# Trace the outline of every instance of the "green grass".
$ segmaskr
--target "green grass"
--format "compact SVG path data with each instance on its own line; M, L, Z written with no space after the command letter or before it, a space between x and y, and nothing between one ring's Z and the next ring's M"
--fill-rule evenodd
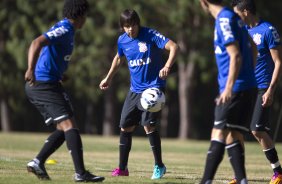
M163 160L167 167L167 173L163 179L156 181L150 179L153 168L153 156L151 152L148 140L145 138L133 137L133 144L129 160L130 177L110 177L110 171L118 165L118 147L119 137L104 137L90 136L82 135L84 147L84 157L86 168L98 175L107 177L103 183L114 184L124 184L128 183L141 184L190 184L199 183L204 168L206 153L209 146L209 141L196 141L187 140L187 141L172 139L162 139L163 151ZM24 133L18 133L6 134L0 133L0 184L35 184L39 183L66 184L73 183L72 177L74 173L72 161L65 144L50 157L58 161L57 165L46 165L46 168L52 180L50 181L40 181L33 175L26 172L26 163L36 155L48 135L46 134ZM270 166L258 144L259 143L246 143L246 166L249 183L263 184L268 183L272 173ZM226 182L233 177L233 173L230 164L226 155L218 170L215 179L214 184L228 183ZM278 153L282 153L281 146L277 146Z

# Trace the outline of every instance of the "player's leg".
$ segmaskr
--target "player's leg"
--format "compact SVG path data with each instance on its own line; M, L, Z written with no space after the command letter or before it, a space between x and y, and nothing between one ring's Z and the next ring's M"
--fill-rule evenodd
M59 130L55 130L46 140L45 143L40 151L36 157L27 164L27 167L28 171L33 173L40 179L50 179L46 171L44 164L47 158L57 149L62 145L65 139L64 136L64 132ZM55 88L53 84L43 83L37 83L31 87L27 82L25 88L26 94L29 100L39 111L43 117L47 126L51 125L53 122L53 120L47 109L45 107L49 105L49 103L52 103L52 98L48 98L53 95L49 93L49 89Z
M202 184L211 183L214 177L218 167L222 160L224 155L225 149L225 138L228 133L228 131L226 130L213 128L212 133L211 139L210 146L208 150L206 160L204 172L202 179L200 183Z
M166 172L166 167L163 162L162 159L162 154L161 139L158 131L156 127L160 119L161 112L149 112L144 110L140 103L139 102L138 107L142 113L141 125L143 126L149 141L154 157L155 163L153 173L151 179L159 179L163 177ZM141 98L141 94L140 93L139 98Z
M233 94L232 101L230 105L230 111L228 117L228 122L227 126L232 130L227 138L227 144L226 148L229 156L229 160L233 168L236 180L240 183L247 183L247 179L245 165L245 157L244 140L243 133L249 132L249 124L253 110L253 102L256 95L256 89L250 89L248 90L239 92Z
M229 160L231 164L235 174L236 181L239 181L246 180L245 160L244 148L243 139L243 135L238 131L234 131L234 130L230 132L227 139L226 149L229 157ZM243 181L246 182L248 181Z
M201 184L211 183L215 175L217 169L223 158L225 150L226 142L225 144L226 135L227 137L229 131L226 128L227 118L228 108L228 104L219 104L221 105L216 105L215 110L215 117L214 126L211 133L211 139L210 146L208 150L206 160L204 172L201 182Z
M153 174L151 178L152 179L159 179L163 177L166 172L166 167L163 162L162 159L162 155L161 140L160 136L154 125L153 126L149 125L147 125L143 127L145 131L149 140L152 151L154 156L155 164Z
M121 115L120 124L121 131L120 132L119 153L119 167L115 168L112 172L112 176L127 176L129 175L128 166L128 162L129 154L131 149L132 141L132 133L137 125L141 118L141 112L137 109L136 105L138 102L138 94L129 91L125 100L122 111Z
M270 182L270 184L275 183L282 183L282 171L277 152L273 141L269 134L270 128L269 119L270 111L270 107L262 107L262 97L266 90L267 89L262 89L258 91L257 99L255 105L252 121L251 126L252 133L257 140L260 144L266 156L266 157L269 161L274 173L272 178Z

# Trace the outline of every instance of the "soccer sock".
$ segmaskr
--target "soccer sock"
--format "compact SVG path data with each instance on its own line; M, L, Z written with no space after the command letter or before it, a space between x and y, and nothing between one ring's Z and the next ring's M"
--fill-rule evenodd
M225 150L225 143L217 141L218 140L212 140L207 155L205 168L203 177L201 183L201 184L205 184L210 183L213 179L217 169L219 165L223 158Z
M275 147L267 150L263 150L265 154L267 159L268 159L271 164L271 166L274 172L278 172L278 173L282 174L282 171L278 156L277 152Z
M36 157L40 162L44 164L47 158L53 153L62 145L65 140L64 132L59 130L55 130L45 141L45 143L40 151Z
M148 136L152 151L154 156L155 162L155 164L161 167L165 166L164 165L162 161L162 157L161 142L160 136L158 132L159 131L156 131L152 132L146 135Z
M119 149L120 153L119 162L119 167L121 170L125 170L127 167L129 155L130 149L131 151L132 139L132 132L125 132L121 131L120 134L120 142Z
M244 149L241 144L240 141L237 140L232 143L227 145L226 148L228 152L229 159L235 173L236 181L237 179L238 183L244 183L245 180L246 182L246 175L245 164L245 160Z
M81 137L78 130L73 128L65 132L65 136L67 147L72 157L75 168L75 172L78 174L83 174L85 171L84 163L83 158L83 149L82 144Z

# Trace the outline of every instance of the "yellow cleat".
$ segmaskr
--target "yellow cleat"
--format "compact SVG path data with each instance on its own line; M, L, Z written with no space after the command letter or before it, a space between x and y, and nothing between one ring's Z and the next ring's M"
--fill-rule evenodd
M269 184L282 184L282 174L275 172L273 175L271 180Z
M237 184L237 182L236 178L235 178L231 180L228 184Z

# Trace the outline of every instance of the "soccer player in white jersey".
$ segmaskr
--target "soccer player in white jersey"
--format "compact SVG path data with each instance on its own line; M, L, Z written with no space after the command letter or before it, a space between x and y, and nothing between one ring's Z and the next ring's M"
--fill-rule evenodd
M274 93L276 89L281 70L282 52L281 41L278 32L272 24L259 18L256 14L256 8L254 0L233 0L232 5L235 11L247 25L247 29L257 48L257 55L255 69L255 73L257 84L258 92L251 124L251 129L254 136L260 144L266 157L269 161L274 173L270 181L270 184L282 184L282 171L277 152L273 140L269 134L270 130L270 124L269 119L271 107L274 99Z
M130 89L125 100L121 115L120 125L119 163L119 167L112 171L112 176L129 176L128 165L128 159L132 141L132 133L137 125L141 124L144 128L149 140L153 153L155 161L155 166L151 179L160 179L166 173L166 168L162 160L161 139L156 127L159 120L159 113L154 113L146 111L141 106L140 101L141 93L148 88L155 87L164 90L166 83L166 79L174 63L178 48L177 44L172 41L153 29L141 26L140 23L140 19L136 11L127 9L120 14L120 26L124 33L119 36L117 43L117 53L112 62L111 67L106 77L101 81L100 86L101 90L106 90L110 85L113 78L126 57L130 76ZM163 61L162 54L163 50L169 50L169 55L167 61Z
M253 106L252 100L255 96L255 81L253 65L253 58L251 53L251 47L249 43L247 31L239 17L230 9L222 5L222 0L200 0L202 7L213 16L215 20L214 41L214 49L218 71L219 96L216 100L214 125L212 130L210 147L207 154L205 168L201 182L201 184L212 184L217 169L223 158L225 150L226 149L228 153L230 162L232 166L235 176L240 184L248 184L245 168L245 161L243 139L243 132L247 132L249 131L248 127L252 112Z
M104 180L104 177L96 176L85 169L83 159L83 151L81 137L79 131L76 127L71 102L61 82L64 73L67 69L74 46L74 35L76 30L82 28L86 20L86 14L89 8L88 2L85 0L65 0L63 11L64 18L43 34L38 37L31 43L28 54L28 68L25 74L26 83L25 88L26 94L31 103L37 108L43 117L47 126L51 125L56 127L56 129L47 139L37 156L27 164L28 171L33 173L40 179L49 180L50 178L46 171L44 164L47 158L54 152L66 141L66 144L72 158L75 169L75 175L74 180L77 182L98 182Z

